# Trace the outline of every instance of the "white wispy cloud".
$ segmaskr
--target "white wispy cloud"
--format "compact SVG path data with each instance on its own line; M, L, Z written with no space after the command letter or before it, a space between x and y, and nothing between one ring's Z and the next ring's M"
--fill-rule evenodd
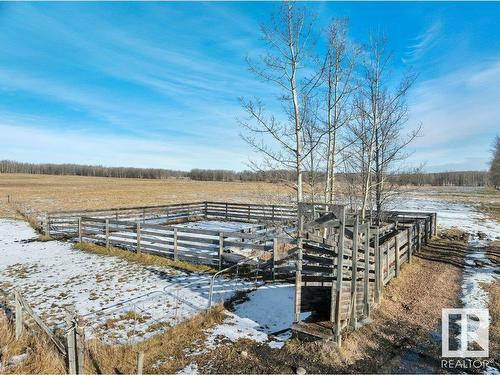
M416 36L409 47L408 45L407 51L403 60L404 63L412 63L416 61L422 57L429 50L436 45L442 32L443 26L443 22L440 20L434 20L420 35Z
M419 83L410 98L411 122L415 124L421 122L423 127L422 131L423 135L415 141L416 152L412 159L420 161L426 161L431 169L439 165L455 169L470 169L475 162L475 169L486 169L490 156L489 149L494 135L500 133L500 57L491 61L480 63L451 72L447 75Z

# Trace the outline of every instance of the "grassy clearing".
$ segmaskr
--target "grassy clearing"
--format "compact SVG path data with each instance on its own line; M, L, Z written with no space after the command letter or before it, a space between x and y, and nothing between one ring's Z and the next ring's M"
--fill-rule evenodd
M17 374L26 373L37 374L41 373L50 374L59 374L66 373L64 360L50 342L41 334L34 335L25 329L20 339L16 341L13 324L8 321L3 311L0 314L0 360L1 366L0 373L4 374ZM12 358L24 354L28 354L25 360L17 364L12 363Z
M155 336L138 344L132 345L108 346L94 339L87 344L86 373L136 373L136 358L137 352L141 351L145 352L144 365L144 373L150 374L157 373L175 373L189 364L193 360L188 355L186 348L195 348L204 342L206 330L213 326L222 322L225 317L224 309L220 304L207 312L200 313L188 321L183 322L164 333Z
M75 249L101 255L118 257L131 262L154 266L167 267L189 272L206 272L210 273L215 272L213 268L209 266L193 264L185 261L179 260L175 261L167 258L150 254L133 252L114 247L109 248L91 243L78 243L73 245Z

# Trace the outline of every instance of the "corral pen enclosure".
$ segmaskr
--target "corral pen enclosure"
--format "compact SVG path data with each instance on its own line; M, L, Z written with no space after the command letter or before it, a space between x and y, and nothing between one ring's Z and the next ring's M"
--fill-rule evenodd
M292 329L299 336L310 339L331 339L340 345L343 331L348 327L356 328L360 321L370 316L370 312L381 300L384 286L393 278L399 276L401 265L412 261L412 256L436 233L437 214L429 212L390 211L369 215L362 221L358 211L349 211L346 206L303 202L298 205L269 205L217 202L194 202L184 204L83 211L53 212L40 217L40 226L44 233L52 237L66 237L79 241L120 248L126 251L143 252L210 266L221 273L243 264L252 269L252 274L265 282L286 280L295 283L294 323Z

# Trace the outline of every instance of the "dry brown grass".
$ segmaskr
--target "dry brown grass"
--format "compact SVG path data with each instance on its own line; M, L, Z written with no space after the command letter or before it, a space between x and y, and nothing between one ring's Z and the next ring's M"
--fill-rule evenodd
M212 273L214 269L205 265L199 265L180 260L175 261L167 258L150 254L133 252L113 247L108 248L91 243L79 243L72 245L75 249L106 256L113 256L121 258L131 262L162 267L168 267L190 272L207 272Z
M276 184L260 182L216 182L194 181L183 179L152 180L142 179L127 179L96 177L66 176L32 175L26 174L0 174L0 216L7 217L16 217L14 206L7 203L7 194L13 201L40 211L55 211L79 209L91 209L163 204L204 200L213 200L285 203L288 199L289 189Z
M490 359L494 359L497 369L500 365L500 280L496 280L485 287L488 292L489 296L489 304L488 306L491 320L489 341L490 345L489 350L490 355Z
M500 243L499 239L494 241L490 242L486 250L486 254L489 259L494 263L498 265L500 264Z
M41 334L32 335L26 328L19 340L16 340L13 326L7 319L3 311L0 314L0 362L2 367L0 373L11 374L29 373L32 374L59 374L66 373L64 359L48 340ZM26 353L28 354L27 358L23 361L16 365L9 365L9 361L12 357Z
M136 354L140 351L144 351L144 373L150 374L159 373L175 373L189 364L193 360L188 355L185 348L194 348L205 340L205 331L211 327L222 322L225 318L224 307L216 306L210 311L201 313L189 320L181 323L162 334L157 335L147 340L135 345L109 346L95 340L90 341L87 346L87 354L85 366L86 373L136 373Z

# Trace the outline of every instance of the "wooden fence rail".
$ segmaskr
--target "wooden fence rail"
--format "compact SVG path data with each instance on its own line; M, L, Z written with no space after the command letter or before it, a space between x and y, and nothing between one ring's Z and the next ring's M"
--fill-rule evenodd
M221 268L226 250L247 250L265 252L273 250L273 240L257 233L244 233L240 231L227 232L167 225L151 224L141 224L136 222L89 217L82 217L78 222L78 236L80 242L90 242L97 243L107 246L114 246L137 252L146 252L164 256L174 259L189 261L193 263L204 264Z
M219 202L194 202L189 203L123 208L118 208L99 210L89 210L54 212L47 213L42 219L42 231L49 236L77 236L78 218L85 217L131 221L153 224L157 223L170 224L183 220L208 219L220 219L247 222L262 222L266 221L273 222L293 221L296 217L296 210L295 206L250 204Z

